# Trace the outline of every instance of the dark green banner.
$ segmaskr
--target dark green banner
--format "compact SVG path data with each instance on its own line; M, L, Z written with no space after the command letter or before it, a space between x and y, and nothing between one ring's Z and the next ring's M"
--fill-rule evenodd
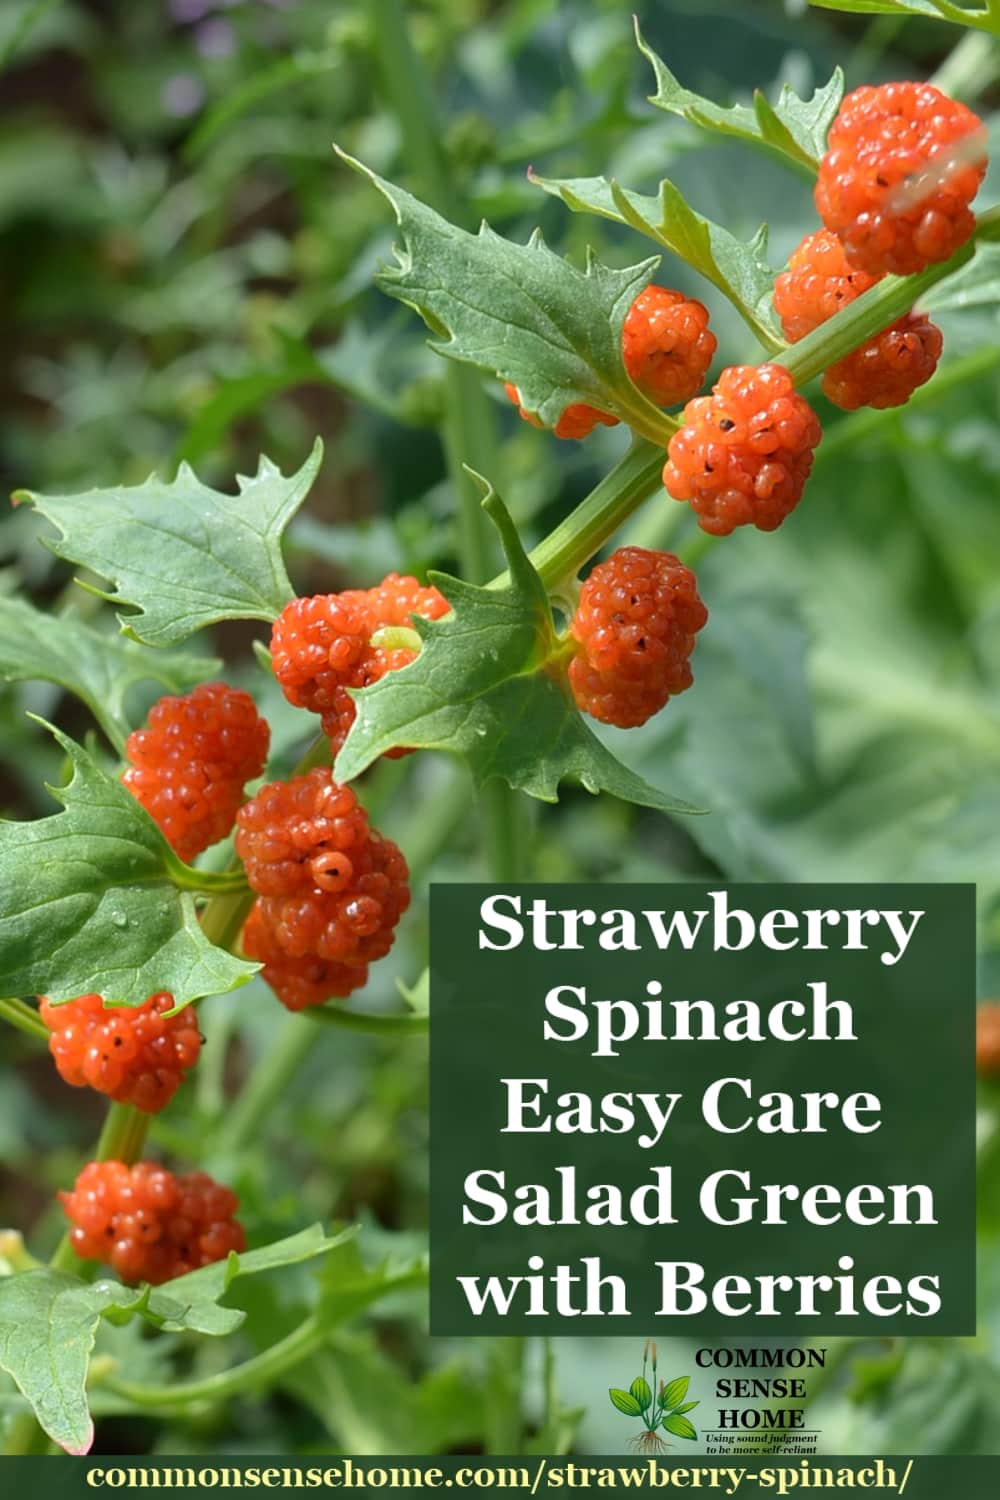
M437 885L432 890L432 1295L432 1332L440 1334L620 1333L747 1337L974 1333L974 887L950 885L680 885Z
M6 1494L17 1497L54 1496L74 1500L78 1497L163 1491L200 1495L232 1491L256 1491L272 1494L333 1491L427 1494L441 1489L496 1490L550 1495L570 1491L646 1490L667 1493L696 1491L723 1497L763 1494L781 1497L801 1494L869 1491L908 1496L908 1500L937 1500L949 1493L967 1500L995 1500L1000 1479L1000 1458L830 1457L789 1462L781 1459L747 1458L733 1461L603 1457L575 1458L392 1457L372 1458L259 1456L248 1460L221 1456L210 1464L200 1456L156 1462L117 1457L73 1460L49 1458L5 1459L0 1470Z

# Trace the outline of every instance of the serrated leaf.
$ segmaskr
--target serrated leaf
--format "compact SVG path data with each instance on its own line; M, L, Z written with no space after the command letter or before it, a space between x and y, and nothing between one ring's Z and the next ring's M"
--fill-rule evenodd
M697 1431L687 1417L677 1414L664 1417L662 1424L663 1428L675 1436L689 1440L697 1439Z
M665 1386L660 1399L660 1403L663 1410L669 1412L675 1410L683 1402L690 1383L690 1377L684 1376L672 1380Z
M621 329L632 302L649 282L660 260L656 257L621 270L604 266L591 255L582 273L548 248L537 231L525 246L503 239L484 223L477 235L454 226L413 197L341 152L344 161L370 179L393 207L403 240L396 250L397 265L384 268L375 279L383 291L417 310L435 336L430 347L446 357L472 364L518 387L522 407L553 428L568 404L585 402L617 415L642 434L665 445L674 429L628 379L621 357Z
M639 1404L641 1411L646 1411L652 1401L652 1391L647 1381L639 1375L633 1381L630 1388L630 1393Z
M658 90L649 99L656 107L677 115L706 130L737 138L768 151L812 177L826 148L827 133L840 105L844 90L843 72L837 68L828 83L816 91L809 100L802 100L787 84L783 84L777 104L772 105L758 92L753 106L737 105L722 107L684 87L642 36L637 24L636 39L640 50L652 65Z
M367 1265L362 1257L360 1240L353 1240L338 1249L324 1267L317 1315L324 1328L333 1329L348 1321L373 1303L394 1292L425 1287L428 1279L427 1255L386 1257L374 1266Z
M927 17L982 29L993 35L1000 35L1000 14L995 5L982 8L974 8L959 4L952 4L945 0L885 0L808 0L813 7L851 13L908 17Z
M71 781L64 787L49 789L64 811L32 822L0 821L0 994L45 994L56 1003L92 991L118 1003L138 1005L159 989L171 992L179 1006L206 995L225 993L247 982L258 968L212 945L202 932L191 893L177 888L173 878L181 867L155 824L121 783L106 774L80 745L56 729L51 730L74 767Z
M269 1245L240 1254L232 1253L226 1260L214 1263L151 1289L140 1311L151 1321L169 1333L187 1330L215 1336L223 1336L235 1330L244 1321L246 1314L240 1310L221 1306L220 1300L234 1280L297 1264L329 1253L354 1238L359 1229L353 1225L330 1237L318 1222L307 1229Z
M641 1408L637 1399L628 1392L615 1388L609 1388L609 1396L612 1403L618 1410L627 1415L635 1416L641 1415Z
M85 1389L88 1365L100 1317L110 1307L128 1309L140 1302L144 1293L104 1278L88 1286L73 1275L43 1267L0 1281L0 1365L13 1379L30 1404L41 1427L54 1442L74 1456L88 1452L93 1441L93 1425L88 1408Z
M545 589L525 554L513 522L492 489L481 481L488 492L484 506L499 531L509 565L510 584L500 587L479 587L442 575L431 575L453 609L439 621L412 620L423 641L419 656L407 667L387 675L371 688L353 694L358 713L333 770L338 781L351 781L386 750L401 746L440 749L463 756L479 784L495 776L541 801L557 801L560 782L570 778L591 792L606 791L627 801L663 811L693 813L696 809L653 788L616 759L587 726L573 702L564 672L552 669L550 659L558 644Z
M972 259L965 265L922 295L919 304L921 312L956 311L973 307L1000 304L1000 245L985 243L978 245Z
M60 685L85 703L115 746L121 750L130 727L123 707L128 690L140 681L154 681L173 692L183 692L215 675L222 665L217 659L156 651L118 635L106 635L74 617L47 615L20 599L0 598L0 678L6 682L44 680Z
M766 260L767 226L763 224L750 242L740 241L727 230L700 215L689 206L680 190L666 178L660 183L657 196L643 195L621 188L616 182L600 177L569 179L546 179L530 173L530 180L552 196L557 196L574 212L589 212L637 229L699 272L731 301L764 346L773 354L786 346L770 301L775 273Z
M141 485L97 490L75 495L43 495L21 490L14 499L29 502L58 528L60 536L47 542L54 554L110 580L114 590L105 597L136 612L119 616L127 633L151 645L172 646L204 627L223 620L243 618L273 620L293 595L281 555L282 532L310 490L321 460L322 446L318 439L309 458L297 474L286 478L264 457L254 478L238 477L238 495L223 494L202 484L186 464L170 484L153 477Z

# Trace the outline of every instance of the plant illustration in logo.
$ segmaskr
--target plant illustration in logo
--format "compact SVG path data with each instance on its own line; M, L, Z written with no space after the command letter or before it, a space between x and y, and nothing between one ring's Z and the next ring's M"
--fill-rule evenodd
M695 1441L698 1432L686 1414L699 1405L698 1401L685 1402L690 1376L679 1376L667 1382L657 1380L657 1348L655 1343L647 1340L644 1351L642 1373L634 1379L628 1391L616 1388L609 1388L610 1400L617 1410L628 1416L642 1418L643 1430L630 1439L629 1446L636 1452L651 1454L664 1452L673 1446L660 1436L660 1428L676 1437ZM652 1386L647 1379L647 1371L651 1356Z

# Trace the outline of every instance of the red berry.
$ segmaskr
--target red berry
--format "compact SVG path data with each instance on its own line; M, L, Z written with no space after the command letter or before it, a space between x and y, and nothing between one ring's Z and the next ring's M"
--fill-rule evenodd
M724 370L711 396L695 398L683 411L684 426L671 439L663 479L668 492L677 500L689 500L704 531L724 536L740 525L751 524L767 532L776 529L797 504L812 466L813 452L821 437L820 423L808 403L795 392L788 371L775 364L730 367Z
M624 323L622 346L624 364L630 378L649 399L663 407L687 401L701 388L717 347L717 340L708 327L709 314L703 304L676 291L650 284L634 301Z
M566 407L552 431L557 438L581 440L588 437L597 425L615 426L619 419L585 403L572 403ZM523 408L519 391L516 386L508 382L504 387L509 400L518 407L521 418L539 429L543 429L544 425L537 417Z
M127 1102L150 1114L164 1108L200 1055L201 1039L195 1014L190 1007L170 1017L164 1013L174 1008L173 995L162 991L135 1008L121 1006L105 1008L101 996L91 993L56 1007L42 997L39 1008L41 1017L51 1032L49 1047L61 1078L75 1087L89 1086L119 1102Z
M283 948L271 924L272 908L266 909L259 900L253 907L243 930L242 947L246 956L263 963L262 976L286 1008L295 1011L322 1004L332 998L343 998L366 985L369 968L364 964L347 964L310 955L292 957Z
M328 769L318 768L291 781L266 785L239 813L236 848L244 862L249 883L260 896L250 941L263 942L263 928L288 958L333 961L339 965L364 966L385 955L392 944L395 926L410 902L406 862L396 845L373 830L350 788L337 785Z
M123 777L124 784L157 823L170 845L182 859L189 860L228 834L243 796L245 783L262 774L268 752L269 730L249 694L220 683L208 683L181 697L164 696L151 709L147 728L131 733L126 744L126 756L132 764Z
M910 313L880 332L829 368L823 379L822 390L834 404L849 411L864 405L883 408L904 404L916 388L926 382L935 371L942 345L941 333L925 316ZM820 230L806 237L790 258L788 270L777 277L774 288L774 305L789 341L797 342L878 282L879 278L851 268L839 239L828 230Z
M412 577L390 573L377 588L298 598L285 607L272 629L271 647L273 671L289 703L318 713L335 753L340 750L357 712L348 690L371 686L389 671L398 670L414 660L418 651L407 646L379 644L378 632L394 627L410 627L413 614L432 621L448 613L450 607L436 587L423 587ZM396 750L388 753L393 759L406 751Z
M950 258L972 235L976 223L970 207L986 171L985 135L980 118L965 106L950 99L929 83L895 82L859 88L846 96L829 134L829 148L821 163L815 190L816 206L825 225L842 240L850 264L877 276L887 272L906 275Z
M1000 1003L994 1001L982 1003L978 1006L976 1016L976 1070L980 1077L996 1079L1000 1077Z
M625 728L639 726L693 682L689 661L696 635L709 616L698 594L694 574L672 554L625 546L593 569L584 584L570 630L580 649L569 666L569 678L577 705L596 719Z
M71 1226L69 1239L77 1256L111 1265L125 1281L160 1284L246 1249L243 1228L233 1217L239 1207L236 1195L200 1171L178 1176L151 1162L140 1162L130 1167L117 1160L89 1163L78 1176L73 1191L58 1193Z

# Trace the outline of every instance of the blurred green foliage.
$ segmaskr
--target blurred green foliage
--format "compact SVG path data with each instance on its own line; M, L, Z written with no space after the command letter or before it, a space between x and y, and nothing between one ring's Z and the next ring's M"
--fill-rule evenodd
M300 592L373 582L387 569L456 565L455 509L439 432L446 399L441 361L427 351L420 322L373 290L372 272L389 254L393 232L381 198L333 157L331 141L406 184L405 137L380 73L373 8L358 0L175 0L151 6L120 0L7 0L0 18L0 307L5 353L0 379L0 466L5 487L59 492L136 481L190 459L205 482L227 488L265 452L287 473L300 467L318 431L327 454L307 511L292 527L289 565ZM674 820L578 792L531 814L531 872L541 878L975 879L981 893L983 994L1000 994L1000 523L999 322L996 298L941 311L947 355L938 378L902 411L847 417L823 407L826 436L804 504L777 535L742 535L706 553L699 574L713 618L697 649L696 688L643 730L607 739L642 776L713 810L703 820ZM407 7L414 40L433 85L450 182L469 224L482 216L516 240L541 223L550 244L580 261L588 243L614 266L647 253L625 228L569 212L528 183L529 165L548 177L612 176L645 193L668 174L701 212L746 239L767 219L775 265L813 223L808 183L768 160L647 108L652 81L616 0L430 0ZM419 1252L426 1215L426 1048L420 1038L368 1039L287 1017L260 984L206 1005L207 1054L179 1104L153 1126L154 1145L235 1184L261 1244L317 1219L360 1217L370 1263ZM350 1326L275 1392L153 1422L97 1387L98 1452L513 1451L524 1377L526 1425L567 1440L571 1425L550 1407L539 1354L428 1343L420 1294L402 1291ZM787 0L647 0L638 6L644 34L686 85L724 104L788 80L806 94L841 63L849 82L946 70L949 86L990 113L996 59L933 22L840 16ZM850 1351L814 1411L827 1451L1000 1452L999 1097L983 1090L982 1327L978 1341ZM416 982L425 964L427 878L481 878L482 842L464 772L423 755L379 766L364 786L373 819L408 851L417 899L399 944L373 980L372 1004L398 1003L393 981ZM99 1102L62 1087L28 1040L6 1033L0 1108L0 1221L22 1225L43 1254L60 1232L50 1194L71 1179L100 1122ZM502 489L528 542L566 513L623 448L623 433L600 430L586 445L560 444L527 427L494 390ZM54 745L23 717L28 707L85 736L90 721L51 684L11 685L0 694L0 806L15 817L51 811L40 781L61 779ZM46 523L23 510L0 519L0 586L104 629L114 628L36 540ZM587 1411L575 1443L585 1452L619 1448L604 1375L621 1361L610 1342L586 1338L555 1349L559 1383ZM99 1345L134 1382L210 1372L233 1354L102 1326ZM282 1279L248 1282L235 1299L254 1314L238 1337L264 1348L290 1330L318 1295L313 1273L296 1267ZM725 364L757 357L752 336L722 297L668 257L659 276L708 302ZM698 555L687 512L662 497L635 516L626 539ZM302 723L269 688L278 770L294 762ZM254 629L228 626L194 645L248 668ZM133 723L149 703L130 695ZM0 1386L0 1414L17 1401Z

